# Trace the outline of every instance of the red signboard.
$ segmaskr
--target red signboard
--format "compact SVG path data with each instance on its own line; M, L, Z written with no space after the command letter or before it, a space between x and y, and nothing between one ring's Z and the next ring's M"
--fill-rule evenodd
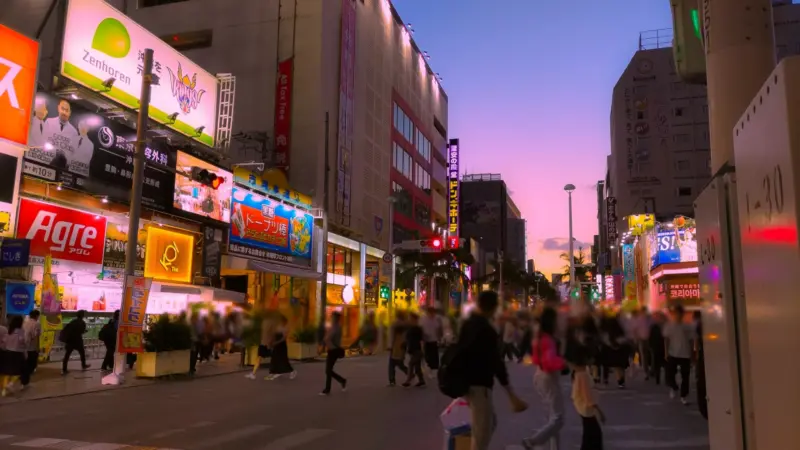
M288 176L289 165L290 161L291 126L292 87L293 79L293 58L289 58L279 63L276 87L275 104L275 116L274 129L275 141L274 158L273 163Z
M31 240L30 255L43 257L49 254L55 259L102 265L105 247L106 217L48 203L22 198L20 202L17 230L17 237Z
M289 219L274 214L265 216L263 211L244 204L240 204L242 217L244 226L234 221L231 232L234 236L280 247L289 247Z

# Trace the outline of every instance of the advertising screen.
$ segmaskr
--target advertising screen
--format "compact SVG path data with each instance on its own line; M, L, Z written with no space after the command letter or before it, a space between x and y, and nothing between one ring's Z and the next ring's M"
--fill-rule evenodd
M29 38L0 24L0 142L5 140L22 145L26 145L28 136L28 121L33 103L33 97L36 90L36 84L39 56L39 42Z
M172 47L102 0L70 0L67 12L64 36L61 71L64 76L101 94L114 101L134 110L138 110L145 48L154 49L153 73L159 77L160 83L152 86L151 103L149 113L150 118L208 146L213 147L215 134L218 80Z
M663 264L697 261L697 245L694 228L685 228L687 229L665 230L653 234L656 240L650 243L650 247L651 269Z
M19 186L20 174L22 166L22 158L23 152L21 147L16 146L0 141L0 237L11 237L14 235Z
M230 223L231 211L231 194L233 185L232 176L230 172L183 152L178 152L177 161L177 174L175 178L175 186L173 200L173 209L226 223ZM191 174L193 170L205 170L210 174L222 179L221 184L215 189L192 179Z
M131 128L93 113L79 106L76 102L39 92L36 96L29 137L30 149L25 153L24 174L52 182L60 182L63 186L97 195L104 195L113 200L125 203L129 201L133 172L133 155L135 150L136 132ZM172 201L169 187L173 185L176 153L165 141L151 140L145 149L145 167L142 202L145 207L162 211L168 210Z
M284 204L239 187L234 187L233 198L233 217L231 222L229 252L250 258L282 262L311 267L312 253L313 216L292 206Z

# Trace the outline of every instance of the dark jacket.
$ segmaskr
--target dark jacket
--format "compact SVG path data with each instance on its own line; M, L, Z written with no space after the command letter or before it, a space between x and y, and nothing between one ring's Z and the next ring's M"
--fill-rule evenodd
M649 346L651 351L654 356L660 358L659 361L664 359L665 353L665 345L662 328L659 324L654 323L650 326L649 339Z
M77 318L66 324L60 334L61 341L66 344L73 346L79 346L83 344L83 335L88 330L84 319Z
M498 333L486 317L474 313L462 326L458 343L465 355L467 379L470 386L479 386L491 388L494 384L495 377L502 386L507 386L509 382L507 370L497 344L499 337Z

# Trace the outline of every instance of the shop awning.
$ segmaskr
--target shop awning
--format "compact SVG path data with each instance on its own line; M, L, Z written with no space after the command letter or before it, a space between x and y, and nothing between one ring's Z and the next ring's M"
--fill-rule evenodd
M217 301L237 303L246 303L246 295L243 293L222 289L207 286L185 285L162 282L153 282L152 291L155 292L180 294L189 295L196 295L201 297L203 301Z
M315 280L320 280L322 277L320 273L312 270L255 260L251 260L229 255L223 255L222 267L235 270L250 270L260 272L272 273L299 278L303 278Z

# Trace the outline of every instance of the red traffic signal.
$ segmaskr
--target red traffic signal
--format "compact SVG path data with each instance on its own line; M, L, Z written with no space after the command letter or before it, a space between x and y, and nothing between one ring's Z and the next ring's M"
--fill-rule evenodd
M198 167L192 167L192 171L191 176L193 180L211 188L217 190L225 181L224 177L218 176L214 173L210 172L206 169Z
M422 240L419 241L420 247L420 252L427 253L440 252L442 248L442 242L440 238L432 238L434 239Z
M441 241L438 239L433 239L432 242L432 246L436 248L440 248L441 246Z

